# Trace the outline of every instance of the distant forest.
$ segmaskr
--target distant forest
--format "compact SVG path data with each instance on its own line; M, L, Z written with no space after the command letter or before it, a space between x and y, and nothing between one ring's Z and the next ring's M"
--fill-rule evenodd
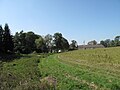
M5 23L4 30L1 24L0 27L0 55L3 54L20 53L25 54L34 53L32 52L41 53L49 53L58 52L62 52L70 50L74 50L78 49L78 45L76 40L72 40L70 44L69 43L67 39L63 37L64 36L60 33L55 33L53 36L49 34L45 36L43 36L36 34L33 32L32 31L28 32L24 32L23 30L19 32L15 32L17 33L15 35L11 35L11 33L9 32L11 32L9 27L7 23L6 25ZM107 39L103 41L104 40L100 41L100 44L104 45L106 47L113 47L120 46L120 36L116 36L114 40Z

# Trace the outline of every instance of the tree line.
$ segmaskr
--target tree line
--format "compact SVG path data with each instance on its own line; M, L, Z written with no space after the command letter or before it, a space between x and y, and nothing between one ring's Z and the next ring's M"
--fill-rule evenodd
M105 47L115 47L120 46L120 36L116 36L113 40L108 39L104 40L101 40L100 43L96 43L98 42L95 40L90 41L89 40L88 45L98 45L96 44L100 45L99 44L104 46Z
M64 36L60 33L56 33L53 35L47 34L46 36L42 36L34 33L35 32L29 31L31 32L24 32L23 30L19 32L16 32L15 35L11 35L11 32L9 27L6 23L3 30L2 25L0 25L0 54L3 53L1 54L6 53L4 54L13 53L18 53L27 54L35 52L40 53L49 53L58 52L62 52L70 50L76 50L78 48L77 41L73 40L72 40L70 44L69 43L67 39L63 37Z
M115 47L120 46L120 36L116 36L114 39L114 40L107 39L105 40L100 41L100 45L101 44L106 47Z

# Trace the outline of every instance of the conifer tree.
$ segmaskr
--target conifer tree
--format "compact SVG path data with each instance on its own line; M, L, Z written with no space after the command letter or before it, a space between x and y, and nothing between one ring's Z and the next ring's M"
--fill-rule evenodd
M3 51L3 29L1 24L0 26L0 53L4 52Z
M14 47L14 44L12 39L12 35L10 34L10 30L8 24L5 24L3 36L3 41L4 51L6 54L9 50L10 51L12 52Z

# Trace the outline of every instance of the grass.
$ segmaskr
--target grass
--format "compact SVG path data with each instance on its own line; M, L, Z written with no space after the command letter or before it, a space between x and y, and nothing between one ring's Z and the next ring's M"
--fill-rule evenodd
M34 88L38 89L40 84L40 76L41 76L38 68L39 58L33 55L27 55L25 56L24 54L24 57L20 59L17 59L13 61L9 62L4 62L2 63L1 61L0 74L0 90L33 90Z
M58 55L51 55L53 56L49 56L49 57L42 60L41 59L41 64L40 62L39 67L41 72L42 78L50 76L56 79L57 80L57 84L56 89L64 90L68 90L79 89L89 90L89 88L87 84L86 83L82 83L81 80L76 80L78 79L73 77L74 73L75 68L72 68L72 66L70 66L64 63L60 63L57 59L58 59L57 56ZM71 75L72 73L73 75Z
M50 76L54 77L57 81L57 85L56 88L62 90L62 89L67 90L91 90L120 90L120 49L119 47L117 48L98 49L90 50L78 50L70 52L63 53L55 55L53 55L41 60L41 62L39 65L40 70L41 72L42 78Z
M120 90L120 47L116 47L118 48L107 48L101 49L83 50L79 50L62 53L52 55L44 54L39 54L41 55L35 54L24 55L19 59L15 59L12 61L8 62L4 62L0 61L0 90Z

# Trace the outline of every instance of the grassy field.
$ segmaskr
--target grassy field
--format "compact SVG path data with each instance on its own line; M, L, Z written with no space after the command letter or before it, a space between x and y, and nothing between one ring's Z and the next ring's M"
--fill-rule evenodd
M91 90L120 90L120 49L119 47L117 48L98 49L90 50L80 50L68 52L50 56L44 59L42 59L40 64L39 65L40 70L41 72L42 78L47 77L53 77L57 82L56 88L58 89L65 90Z
M33 90L35 87L36 89L39 88L40 84L40 73L38 68L39 58L33 55L25 55L20 59L16 59L10 62L4 62L2 63L1 61L0 67L1 71L0 69L0 90Z
M23 55L20 59L16 59L10 62L0 62L0 90L120 90L120 47L116 47L118 48L109 48L99 49L83 50L79 50L62 53L50 55L46 54L37 54Z

